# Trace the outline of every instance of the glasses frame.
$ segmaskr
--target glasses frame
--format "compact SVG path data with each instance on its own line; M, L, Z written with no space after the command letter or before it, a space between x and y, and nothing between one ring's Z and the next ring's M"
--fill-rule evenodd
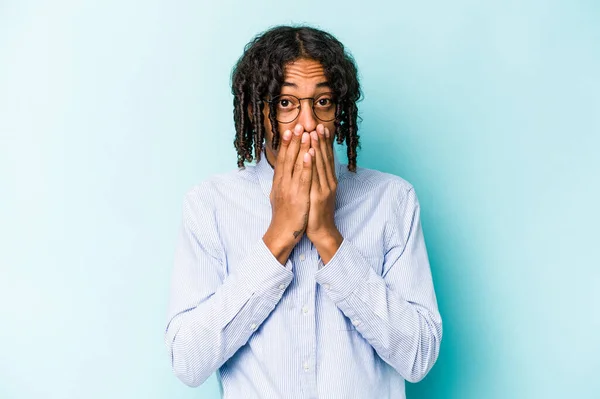
M325 120L320 118L317 114L315 110L315 101L326 95L330 95L334 107L336 107L337 103L334 98L333 92L326 92L322 93L315 97L310 97L300 98L294 95L290 94L281 94L276 96L269 100L265 99L267 103L271 104L277 101L280 97L284 96L289 97L293 97L297 99L299 104L296 108L298 111L296 116L292 120L288 121L280 121L276 116L276 120L280 123L287 124L292 122L296 120L300 116L302 105L302 100L312 100L312 104L311 107L314 117L320 121L325 122L331 122L335 120L337 115L335 114L338 112L335 112L333 118Z

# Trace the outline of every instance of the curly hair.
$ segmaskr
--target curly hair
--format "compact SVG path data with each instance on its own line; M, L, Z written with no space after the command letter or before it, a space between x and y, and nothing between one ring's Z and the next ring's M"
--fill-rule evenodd
M265 134L265 127L263 121L264 97L273 97L279 94L284 80L284 68L286 64L304 58L317 61L323 66L325 75L336 99L335 130L335 139L339 145L346 141L349 171L356 172L357 148L360 148L357 122L358 118L357 102L361 99L361 93L356 65L352 57L334 36L321 30L306 26L277 26L260 34L245 46L244 52L233 69L231 82L234 108L233 112L236 133L234 144L238 154L238 168L244 168L244 162L251 162L255 157L260 162ZM275 118L275 105L271 102L269 116L273 133L272 148L277 149L279 145L278 123ZM250 107L252 115L248 115Z

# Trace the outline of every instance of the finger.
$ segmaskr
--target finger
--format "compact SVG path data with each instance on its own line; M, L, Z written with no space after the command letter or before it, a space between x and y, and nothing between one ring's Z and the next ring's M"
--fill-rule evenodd
M329 187L324 161L322 153L321 144L324 140L321 138L319 138L317 131L311 132L312 140L312 146L315 150L315 158L313 162L315 165L316 172L313 176L313 179L318 178L319 187L324 189Z
M327 149L327 153L330 160L331 173L330 175L331 179L330 182L330 186L333 187L337 183L337 179L335 161L333 150L334 137L331 133L328 128L324 128L324 132L326 137Z
M316 168L316 160L315 156L316 152L315 148L311 147L308 152L309 152L312 158L312 175L311 192L318 192L320 189L320 183L317 169Z
M292 176L293 181L298 182L300 178L300 174L303 168L304 155L308 150L310 146L310 136L308 133L304 132L301 137L301 141L299 154L298 154L294 170Z
M313 171L312 156L310 152L305 152L303 156L303 165L301 173L297 173L300 175L299 182L299 192L300 194L308 196L311 188L312 182Z
M277 157L276 164L274 171L274 181L279 181L283 175L286 154L289 146L292 133L290 130L287 130L283 133Z
M330 141L327 135L328 130L324 126L320 125L321 126L317 126L317 130L320 134L320 143L321 155L323 159L324 168L325 172L325 178L328 187L333 187L335 182L333 161L331 152L329 150L330 145Z
M284 176L286 178L291 178L293 174L293 170L295 167L298 156L300 149L300 142L302 135L303 130L302 126L298 124L294 128L292 137L287 151L285 155Z

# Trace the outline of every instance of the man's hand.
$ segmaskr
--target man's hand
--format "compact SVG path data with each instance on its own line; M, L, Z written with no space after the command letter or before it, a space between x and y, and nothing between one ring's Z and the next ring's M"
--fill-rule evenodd
M270 196L272 208L272 219L269 227L262 239L281 264L285 264L292 250L302 237L306 229L309 220L310 192L313 173L313 157L315 150L310 150L310 135L304 132L304 128L300 125L296 125L293 132L285 131L282 138L274 171L273 184Z
M324 264L328 263L344 240L335 224L334 220L337 186L337 180L332 146L333 138L328 129L319 123L316 130L311 133L311 147L315 152L310 193L310 209L306 231L308 237L317 249Z

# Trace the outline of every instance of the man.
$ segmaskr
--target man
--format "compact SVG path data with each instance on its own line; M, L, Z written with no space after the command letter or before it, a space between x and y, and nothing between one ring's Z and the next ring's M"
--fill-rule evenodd
M438 357L442 331L420 219L419 203L413 187L400 177L356 166L357 130L357 101L360 95L356 66L340 42L328 33L308 27L279 27L266 31L250 43L234 69L232 84L239 170L217 175L195 186L185 196L182 227L177 247L165 340L171 356L173 371L187 385L198 386L217 370L224 398L405 398L404 381L418 382L428 373ZM348 164L341 164L333 150L333 141L347 146ZM244 166L256 157L257 165Z

